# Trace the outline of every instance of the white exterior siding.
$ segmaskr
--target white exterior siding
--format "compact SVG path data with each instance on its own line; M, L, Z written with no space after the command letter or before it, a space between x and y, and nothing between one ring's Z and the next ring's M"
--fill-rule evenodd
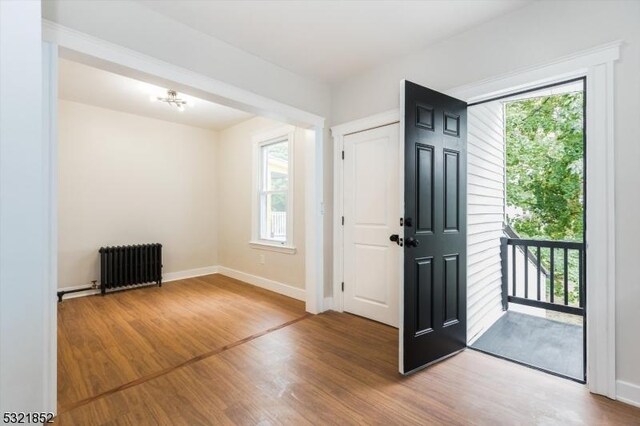
M503 228L505 197L504 140L504 120L501 102L492 102L468 108L468 292L468 339L470 343L495 322L502 313L502 302L500 244L500 239L503 235Z

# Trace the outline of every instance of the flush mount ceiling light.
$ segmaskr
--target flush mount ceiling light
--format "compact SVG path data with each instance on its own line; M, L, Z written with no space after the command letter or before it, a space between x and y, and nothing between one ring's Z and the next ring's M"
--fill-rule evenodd
M176 106L179 111L184 111L184 107L189 103L182 99L178 98L178 95L176 91L169 89L166 97L155 96L151 96L150 99L153 102L162 102L166 103L171 106Z

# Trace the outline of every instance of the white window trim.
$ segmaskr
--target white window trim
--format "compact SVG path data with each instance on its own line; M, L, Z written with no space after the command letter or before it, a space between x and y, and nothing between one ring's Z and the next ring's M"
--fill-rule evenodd
M252 228L251 239L249 242L250 247L256 249L272 251L288 254L295 254L296 250L293 233L294 225L294 188L295 184L294 173L295 153L294 149L295 135L295 127L287 125L254 133L252 137L253 146L252 185ZM287 238L285 242L281 243L274 241L261 239L259 234L260 230L259 222L260 220L259 202L260 186L261 181L258 172L260 169L260 151L263 146L279 141L283 141L288 140L288 146L289 164L288 162L289 175L287 205Z

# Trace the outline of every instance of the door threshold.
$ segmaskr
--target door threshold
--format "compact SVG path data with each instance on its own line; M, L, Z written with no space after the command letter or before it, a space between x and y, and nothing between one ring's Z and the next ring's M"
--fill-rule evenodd
M548 374L564 379L576 382L582 384L586 384L586 380L577 379L577 378L569 376L549 370L529 364L516 360L480 349L470 346L466 346L470 349L481 353L513 363L532 369Z

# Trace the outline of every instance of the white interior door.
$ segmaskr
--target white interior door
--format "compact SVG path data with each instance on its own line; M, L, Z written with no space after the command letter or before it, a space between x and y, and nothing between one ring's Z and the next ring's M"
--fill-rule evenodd
M396 327L398 323L399 272L402 250L398 243L390 240L390 235L401 234L400 218L401 214L399 192L399 146L399 124L392 124L385 126L345 136L344 145L344 311L352 313Z

